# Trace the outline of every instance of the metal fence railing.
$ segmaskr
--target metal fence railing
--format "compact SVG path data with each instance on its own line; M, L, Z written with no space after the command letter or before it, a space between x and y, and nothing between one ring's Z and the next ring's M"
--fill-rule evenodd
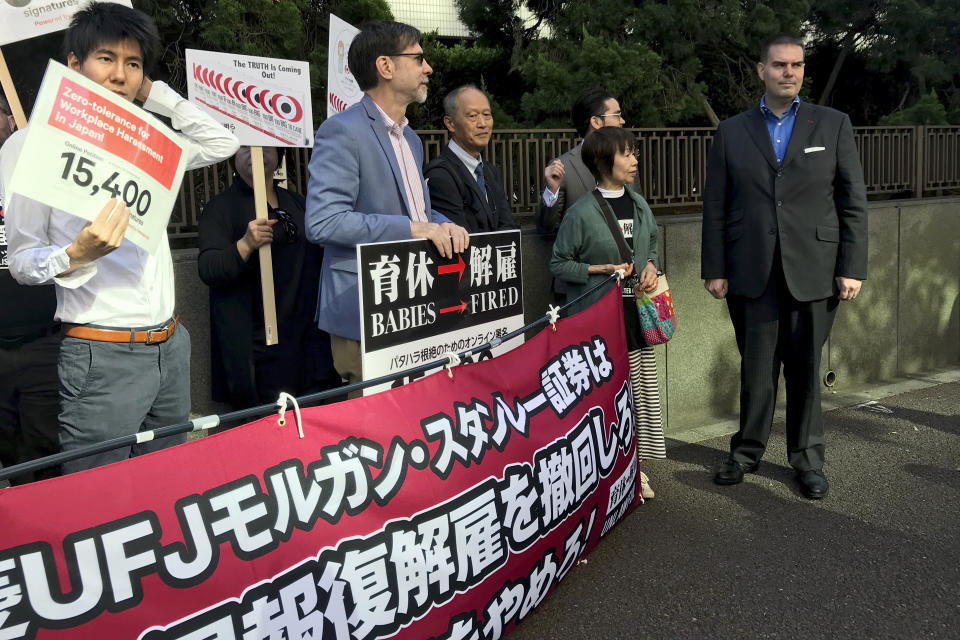
M898 127L855 127L855 137L863 167L868 196L875 198L904 197L934 197L960 189L960 126L902 126ZM693 208L701 202L708 154L715 130L711 128L631 129L637 136L643 194L654 210ZM579 142L573 129L538 129L534 130L499 130L493 134L486 156L502 173L506 190L519 217L534 212L543 189L543 167ZM187 173L169 227L170 237L188 242L196 233L197 222L203 206L210 198L228 185L230 172L227 162ZM291 149L287 161L288 188L305 193L310 149ZM418 132L424 144L425 162L438 155L448 142L448 131L425 130Z

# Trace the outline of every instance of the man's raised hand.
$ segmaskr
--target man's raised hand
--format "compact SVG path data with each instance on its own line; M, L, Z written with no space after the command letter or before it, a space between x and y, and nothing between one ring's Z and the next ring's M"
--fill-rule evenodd
M557 193L560 184L564 176L565 169L561 160L558 158L550 162L544 169L544 179L547 187L551 193Z

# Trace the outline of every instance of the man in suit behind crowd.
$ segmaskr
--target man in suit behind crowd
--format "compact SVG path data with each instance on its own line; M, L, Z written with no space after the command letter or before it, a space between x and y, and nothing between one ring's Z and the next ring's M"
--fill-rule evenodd
M537 221L538 229L544 233L555 233L566 210L585 194L593 191L596 187L596 181L581 159L582 139L580 144L549 163L544 170L544 178L546 185L538 212ZM605 126L623 127L626 123L619 102L609 91L600 87L589 87L579 93L572 106L571 117L578 135L584 139L590 132ZM641 194L639 171L631 188Z
M825 497L829 486L823 470L825 448L821 414L819 370L822 348L829 335L839 300L855 300L867 270L867 231L865 187L850 119L838 111L798 100L804 73L804 54L801 40L781 33L765 41L757 68L766 89L759 106L720 123L710 153L705 190L702 235L702 276L707 290L717 299L726 298L741 357L740 430L731 438L730 455L715 474L715 483L726 485L740 483L746 473L755 471L764 452L772 424L781 362L786 382L787 407L786 428L789 461L796 471L802 494L811 500Z
M582 139L581 143L548 164L544 170L545 189L538 209L536 222L538 231L547 234L555 234L566 210L585 194L593 191L596 187L596 181L581 159ZM575 99L571 111L571 118L579 137L584 138L591 132L605 126L622 127L626 124L619 102L608 90L600 87L588 87L580 92ZM566 284L561 280L555 278L553 284L556 302L561 305L565 299ZM639 170L631 187L637 194L641 193Z
M309 241L325 246L321 275L320 298L317 312L319 328L331 334L331 348L336 371L352 383L362 381L358 279L356 244L417 238L430 239L444 258L463 251L470 241L466 230L430 208L430 198L421 171L423 155L421 140L408 124L405 112L408 104L425 102L431 68L424 57L417 28L397 22L379 22L366 25L350 44L348 65L364 95L361 101L323 122L317 132L309 169L305 224Z
M428 185L433 206L450 220L464 227L471 233L517 228L500 174L491 163L483 161L482 154L489 142L493 129L493 118L487 97L473 85L465 85L450 92L444 99L444 124L451 134L451 141L439 156L429 163L424 172Z

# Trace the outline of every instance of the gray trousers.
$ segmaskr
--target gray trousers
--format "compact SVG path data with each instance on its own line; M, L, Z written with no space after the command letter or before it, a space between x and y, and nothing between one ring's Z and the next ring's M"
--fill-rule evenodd
M59 418L61 451L70 451L117 437L188 421L190 408L190 335L184 326L178 325L172 338L158 344L100 342L68 337L62 340L58 365L61 408ZM64 463L62 469L64 474L93 468L185 442L186 433L108 451Z

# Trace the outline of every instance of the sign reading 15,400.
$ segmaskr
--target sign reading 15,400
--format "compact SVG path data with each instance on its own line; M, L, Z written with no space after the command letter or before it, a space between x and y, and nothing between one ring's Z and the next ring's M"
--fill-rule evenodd
M62 180L67 181L71 179L77 185L84 188L89 187L91 196L104 189L112 198L122 198L126 205L136 212L139 216L143 216L148 212L152 198L149 190L141 188L135 180L131 179L124 181L119 172L115 170L107 177L101 181L102 174L95 175L96 164L94 160L70 151L62 153L60 157L63 161L63 170L60 176Z

